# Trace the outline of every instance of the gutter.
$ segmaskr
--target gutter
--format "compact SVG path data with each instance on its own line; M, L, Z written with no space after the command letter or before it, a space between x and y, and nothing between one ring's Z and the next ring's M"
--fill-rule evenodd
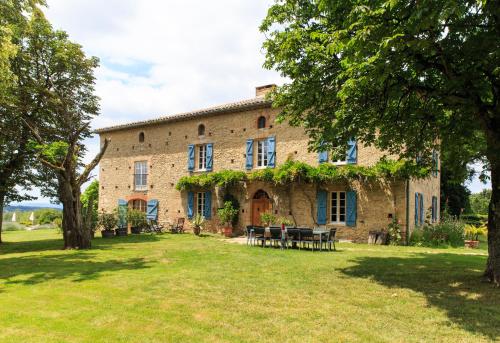
M410 224L409 218L410 198L409 194L410 192L410 182L408 178L406 181L406 243L407 247L409 244L409 240L410 236L409 229Z

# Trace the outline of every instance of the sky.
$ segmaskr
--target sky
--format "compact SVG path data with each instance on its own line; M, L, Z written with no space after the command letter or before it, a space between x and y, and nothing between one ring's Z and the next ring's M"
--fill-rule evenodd
M272 0L181 0L48 0L48 8L44 11L54 27L68 32L71 39L81 44L87 54L100 58L100 66L96 71L96 91L101 100L101 113L92 123L92 128L97 128L192 110L253 97L255 86L273 83L280 84L284 81L277 72L266 70L262 67L264 60L262 46L265 36L257 30ZM89 151L86 157L87 162L97 153L99 146L97 137L85 141ZM475 180L469 186L475 193L486 186ZM30 204L48 203L49 199L40 198ZM32 195L40 195L35 189Z

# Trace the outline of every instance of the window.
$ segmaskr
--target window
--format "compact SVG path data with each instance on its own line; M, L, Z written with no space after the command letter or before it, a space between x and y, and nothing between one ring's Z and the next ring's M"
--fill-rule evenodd
M198 136L204 136L205 134L205 126L202 124L201 123L198 127Z
M330 221L333 223L340 223L344 224L346 220L346 192L331 192L331 196L330 217Z
M197 193L197 204L196 208L197 210L197 214L204 216L205 212L205 207L206 201L205 194L204 192L201 192Z
M141 161L139 162L135 162L134 175L134 183L135 187L133 188L137 191L140 191L147 190L147 162L145 161Z
M207 168L207 149L206 145L199 145L198 148L198 170L206 170Z
M268 163L268 141L266 140L261 140L256 143L258 143L257 158L257 167L267 167Z
M133 210L137 210L142 212L146 212L147 205L146 201L138 199L134 200L131 200L131 204L130 202L131 207Z
M264 116L260 116L258 119L258 128L261 129L266 127L266 118Z
M142 143L143 143L145 139L145 135L144 132L140 132L139 137L139 142Z
M329 157L330 157L330 161L328 162L335 164L346 164L347 162L347 156L346 152L340 153L338 153L332 152Z

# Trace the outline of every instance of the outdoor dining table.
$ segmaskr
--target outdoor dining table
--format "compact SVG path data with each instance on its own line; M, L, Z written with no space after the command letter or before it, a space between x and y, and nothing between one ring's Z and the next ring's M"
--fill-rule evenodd
M320 251L322 251L322 247L323 235L329 233L329 230L320 228L317 228L313 229L313 235L319 235L320 241ZM270 227L265 227L265 231L264 236L268 239L271 235L270 231ZM281 244L283 249L283 244L287 244L285 243L285 239L286 238L282 237ZM285 228L285 233L287 233L287 228Z

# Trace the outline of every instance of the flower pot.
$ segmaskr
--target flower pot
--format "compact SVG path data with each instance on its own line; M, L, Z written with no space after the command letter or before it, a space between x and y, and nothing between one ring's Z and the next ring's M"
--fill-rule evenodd
M124 228L119 228L115 230L116 236L127 236L128 232L127 233L127 229L126 227Z
M233 233L232 227L225 227L223 228L224 236L227 237L232 237L232 233Z
M194 226L193 229L193 233L198 236L200 235L201 231L201 227L197 226Z
M465 240L465 247L467 248L471 248L475 249L479 247L479 241L475 240Z
M131 233L134 234L140 234L142 231L140 227L131 227Z
M102 230L101 233L103 238L110 238L114 237L115 233L115 230Z

